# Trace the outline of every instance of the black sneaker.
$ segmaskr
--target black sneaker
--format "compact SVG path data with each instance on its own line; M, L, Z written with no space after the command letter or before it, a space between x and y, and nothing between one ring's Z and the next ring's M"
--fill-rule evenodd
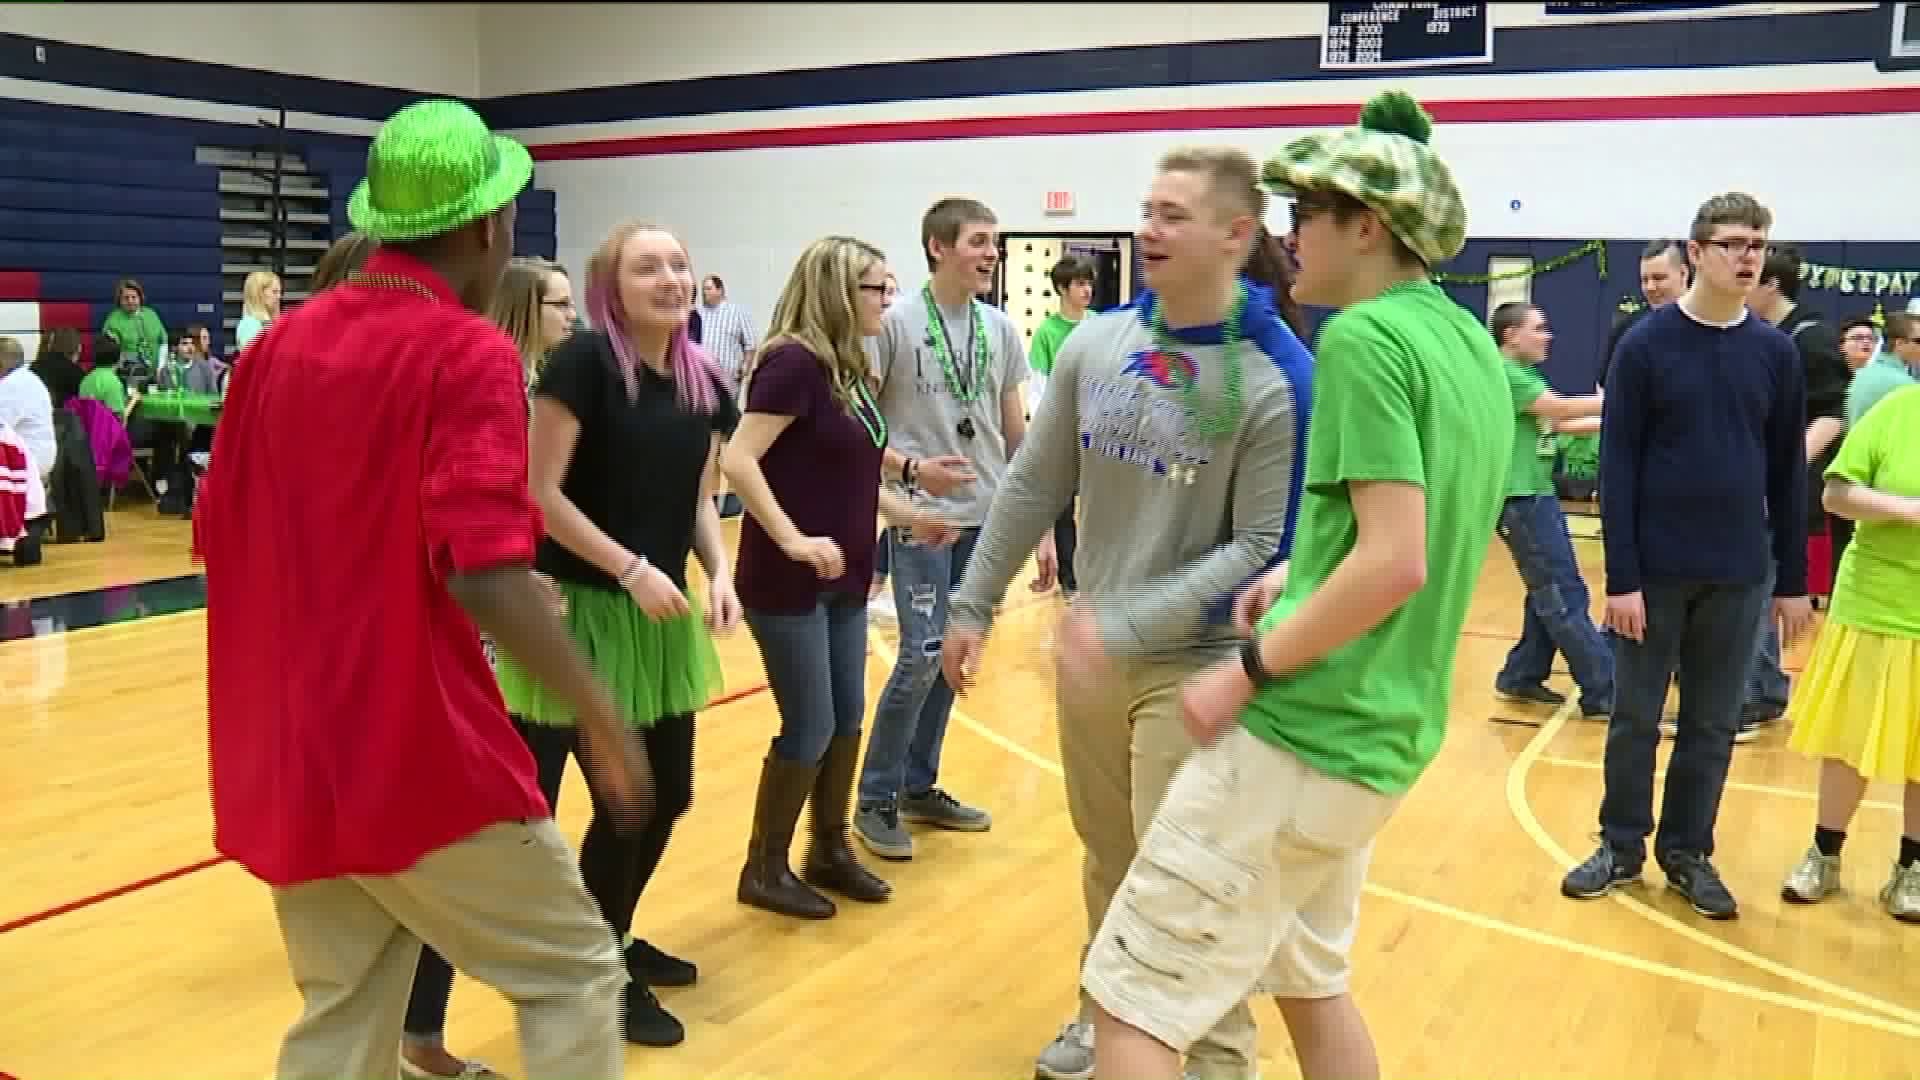
M649 986L674 988L694 985L698 976L697 967L692 963L670 955L643 939L636 938L627 946L624 957L631 978Z
M1606 896L1619 885L1635 883L1640 880L1640 862L1606 844L1602 843L1588 860L1570 870L1563 880L1561 891L1564 896L1577 899L1590 899Z
M1540 683L1530 685L1513 687L1495 687L1495 696L1509 702L1525 704L1536 704L1557 707L1565 703L1566 697Z
M673 1047L684 1041L686 1031L680 1021L667 1012L649 988L639 982L629 982L624 995L624 1032L626 1041L632 1044L655 1047Z
M1686 898L1697 913L1710 919L1727 920L1737 918L1737 903L1706 856L1698 853L1674 853L1661 860L1669 887Z

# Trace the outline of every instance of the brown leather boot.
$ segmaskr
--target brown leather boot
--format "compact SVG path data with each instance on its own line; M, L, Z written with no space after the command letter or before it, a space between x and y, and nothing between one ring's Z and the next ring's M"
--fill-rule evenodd
M736 898L742 903L793 918L826 919L837 913L834 903L797 878L790 868L790 848L801 807L813 789L818 766L784 761L769 753L763 764L755 806L748 855L740 876Z
M813 785L810 819L810 841L802 875L805 882L819 888L831 890L862 902L882 902L891 897L891 886L865 868L856 857L849 840L849 809L860 748L859 737L833 737Z

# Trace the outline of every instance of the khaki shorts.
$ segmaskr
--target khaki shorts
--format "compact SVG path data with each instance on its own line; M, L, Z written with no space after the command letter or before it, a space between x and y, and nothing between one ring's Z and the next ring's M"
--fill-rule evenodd
M1183 1053L1233 1007L1257 991L1285 998L1326 999L1348 991L1349 959L1373 839L1394 813L1401 799L1317 772L1291 753L1235 726L1213 746L1196 750L1175 776L1087 955L1082 986L1108 1013Z

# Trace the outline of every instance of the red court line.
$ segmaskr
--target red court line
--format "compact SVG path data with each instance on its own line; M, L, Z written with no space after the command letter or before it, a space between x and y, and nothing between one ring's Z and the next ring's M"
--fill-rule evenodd
M199 872L230 861L224 856L214 856L204 860L96 893L0 924L0 935L20 929ZM708 708L730 704L768 691L768 684L762 683L723 695L709 702ZM0 1071L0 1080L17 1080L8 1074Z
M195 873L227 861L224 856L216 856L186 866L177 868L10 921L0 925L0 933L6 933ZM4 1074L0 1074L0 1080L4 1080Z

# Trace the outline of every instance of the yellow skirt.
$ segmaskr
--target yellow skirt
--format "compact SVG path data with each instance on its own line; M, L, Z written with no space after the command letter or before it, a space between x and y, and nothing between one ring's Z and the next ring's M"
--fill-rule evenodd
M1788 747L1809 757L1839 759L1870 780L1920 784L1920 640L1884 635L1828 620L1821 630L1786 711L1792 727Z

